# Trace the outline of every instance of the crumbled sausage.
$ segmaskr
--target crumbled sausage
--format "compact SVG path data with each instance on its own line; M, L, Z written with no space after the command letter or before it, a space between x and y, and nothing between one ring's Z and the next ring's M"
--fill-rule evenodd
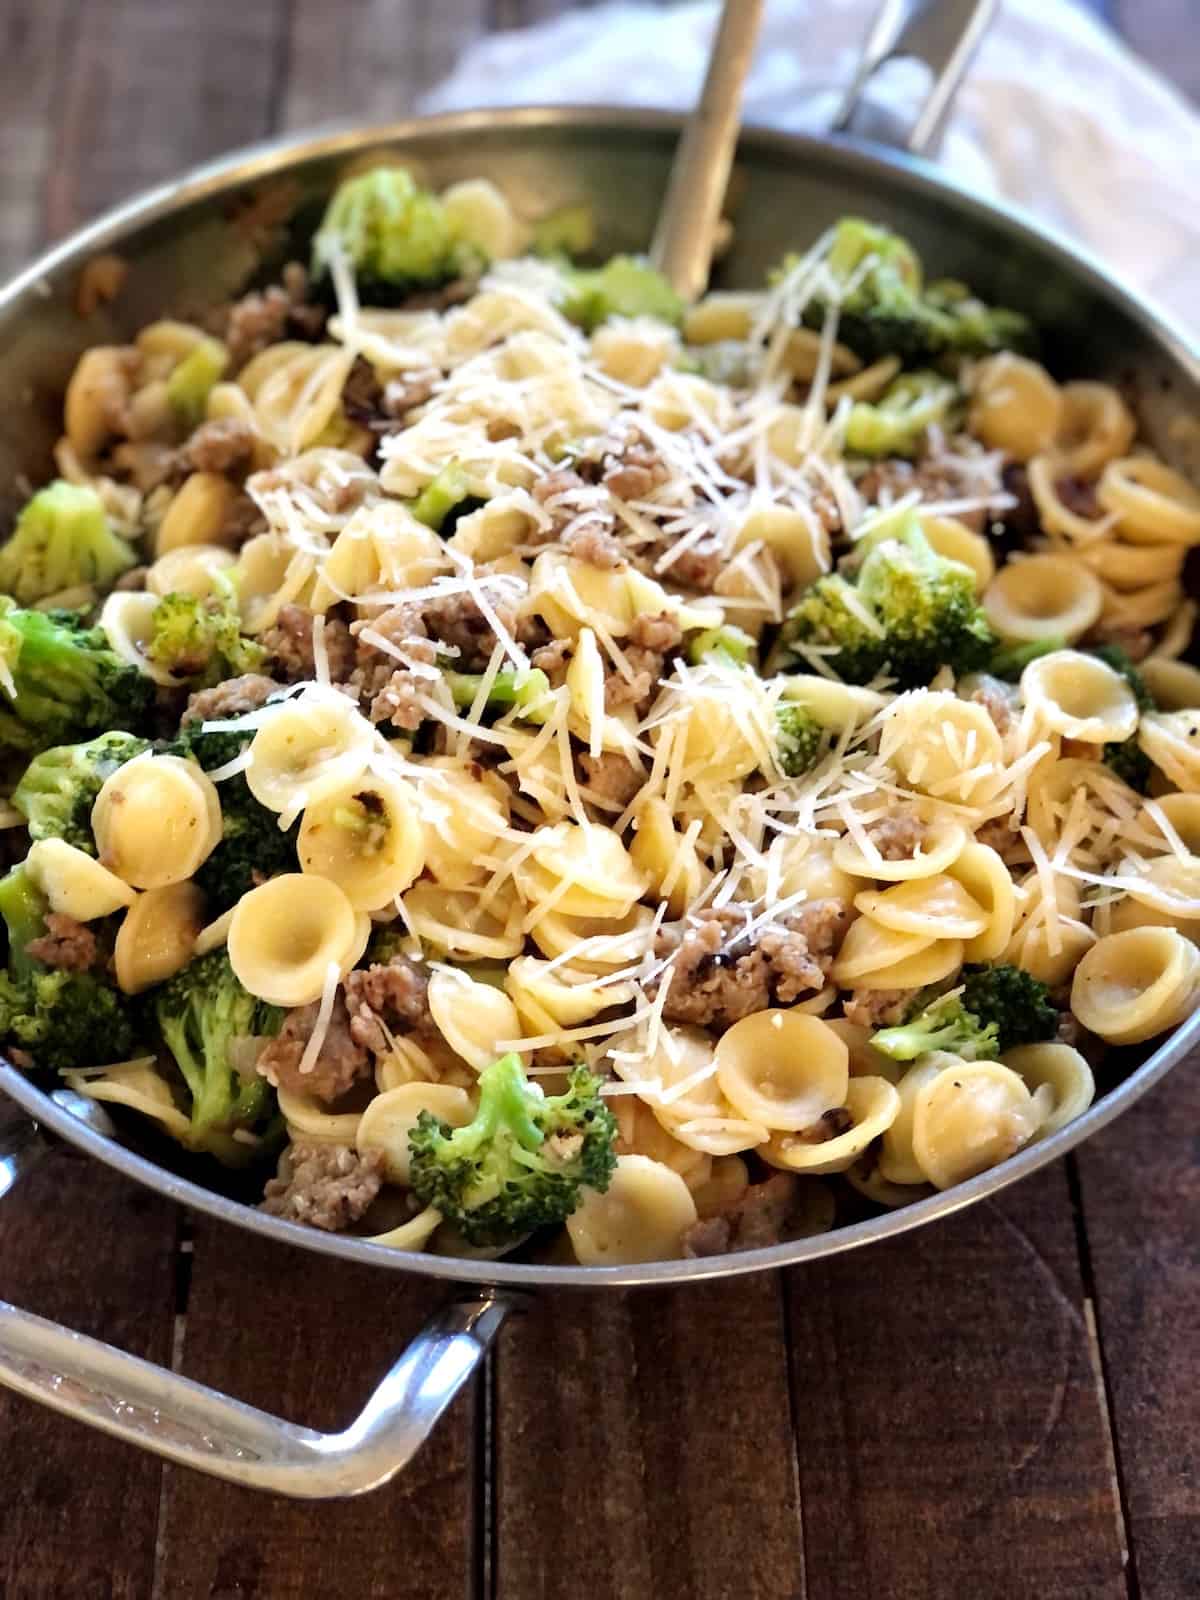
M567 554L582 562L601 569L612 570L622 565L625 559L624 550L611 525L604 519L593 514L585 514L562 531L560 542Z
M183 724L231 719L247 714L260 708L274 694L279 692L283 686L269 676L251 673L229 679L211 688L200 690L190 695L182 720Z
M251 292L230 306L227 314L224 336L234 367L240 367L256 353L281 340L289 331L309 340L318 337L324 325L326 314L322 306L307 303L308 284L306 271L300 263L292 262L284 268L282 285L273 285L260 292Z
M313 679L316 671L313 641L314 613L301 605L287 604L280 608L274 623L259 637L273 665L285 681L298 682ZM348 625L339 618L327 616L324 621L324 641L331 683L339 683L347 679L353 670L355 653Z
M1135 663L1142 661L1150 652L1154 644L1154 636L1150 631L1118 626L1106 625L1102 622L1093 629L1088 638L1088 643L1113 645L1119 648Z
M975 836L978 843L983 844L995 850L1008 866L1027 864L1032 860L1027 846L1019 831L1012 826L1014 819L1010 817L998 817L985 822L977 831Z
M1012 700L1001 684L995 680L984 677L971 695L971 700L982 705L987 712L998 732L1003 736L1009 731L1013 723L1014 717Z
M427 634L449 651L457 653L455 666L462 671L480 671L486 667L497 642L497 636L471 593L462 591L422 601L421 614ZM501 624L511 633L516 624L517 607L506 588L489 585L488 600Z
M643 785L645 773L619 751L604 751L597 758L583 752L578 758L586 786L599 800L611 803L622 810Z
M86 971L96 964L98 951L96 937L90 928L68 915L51 911L45 917L46 933L28 943L25 953L51 967L71 971Z
M436 661L436 646L426 637L419 604L407 601L372 618L350 625L355 649L354 668L342 686L355 697L376 723L390 722L397 727L415 731L425 717L418 698L429 691L431 680L408 666L398 665L396 656L373 641L378 636L414 662L431 665ZM369 632L373 638L362 637Z
M342 1231L361 1219L379 1193L384 1177L384 1154L378 1150L359 1152L351 1147L328 1144L291 1144L282 1155L277 1176L266 1183L262 1209L267 1213L329 1231Z
M315 1003L290 1011L277 1036L268 1040L257 1058L256 1070L272 1084L293 1093L307 1093L326 1103L334 1102L369 1072L370 1064L366 1050L353 1037L347 1008L340 997L334 1003L327 1031L316 1059L307 1072L301 1069L301 1060L316 1023L319 1007Z
M663 674L668 655L677 649L682 640L682 632L675 618L666 612L654 616L642 615L635 618L622 651L633 675L628 677L616 670L609 673L605 686L605 706L610 710L626 704L640 706L648 701Z
M1068 511L1086 520L1099 520L1104 512L1097 496L1095 483L1090 480L1069 475L1056 479L1054 487L1059 499Z
M426 403L434 393L441 376L437 369L429 368L406 372L388 381L384 387L382 405L385 416L393 422L404 418L409 412Z
M963 435L947 441L932 435L924 454L915 462L889 459L873 464L858 482L858 489L868 503L887 506L916 489L926 502L955 501L962 499L1000 499L1002 488L999 462L995 452L985 452L975 440ZM960 519L976 531L980 531L986 519L985 510L980 509L955 513Z
M682 1239L683 1255L691 1258L724 1254L732 1251L762 1248L779 1243L796 1199L799 1180L790 1174L778 1173L762 1183L750 1185L729 1210L716 1217L699 1221L685 1230Z
M721 1029L778 1001L785 1004L823 987L836 950L848 924L848 911L840 900L817 901L783 917L776 926L763 929L748 940L743 934L749 918L744 907L703 908L689 922L663 925L656 940L656 956L674 955L663 1015L665 1020Z
M531 487L531 495L538 504L551 505L563 496L588 487L585 479L576 471L570 468L556 468L536 479Z
M354 1041L378 1056L388 1055L394 1035L431 1032L433 1024L428 1004L428 978L422 966L402 955L396 955L388 962L353 971L347 975L344 985L346 1004L350 1017L350 1031Z
M847 1021L872 1029L899 1024L904 1018L916 992L912 989L856 989L844 1000L843 1013Z
M217 473L227 473L246 464L253 454L257 438L255 429L249 421L239 416L204 421L194 431L181 449L181 460L186 469Z
M563 672L571 657L574 648L572 640L564 638L553 638L547 643L539 646L533 650L530 657L531 665L547 674L550 679Z
M885 861L909 860L928 837L929 825L912 807L901 807L893 812L866 825L865 831Z

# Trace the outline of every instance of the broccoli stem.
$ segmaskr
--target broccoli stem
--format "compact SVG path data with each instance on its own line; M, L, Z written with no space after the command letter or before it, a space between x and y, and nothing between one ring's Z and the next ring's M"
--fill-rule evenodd
M549 679L540 669L513 669L498 672L488 694L485 708L498 711L512 710L527 720L544 723L546 714L545 701L550 692ZM468 709L473 705L483 681L484 674L467 674L446 670L443 675L457 709Z

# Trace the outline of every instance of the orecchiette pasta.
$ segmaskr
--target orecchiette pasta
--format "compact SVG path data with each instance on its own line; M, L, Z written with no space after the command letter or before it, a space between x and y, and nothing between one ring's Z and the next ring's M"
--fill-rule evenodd
M135 994L164 981L183 968L197 951L197 942L203 926L203 894L191 882L181 882L145 891L136 897L123 918L116 937L114 952L114 966L119 987L127 994Z
M106 779L97 796L91 819L101 861L125 882L139 889L158 889L191 878L221 840L222 830L220 803L215 785L196 764L175 756L146 753L131 760Z
M1174 928L1144 927L1108 935L1096 941L1076 966L1071 991L1072 1009L1087 1028L1112 1044L1133 1044L1154 1036L1179 1022L1192 1007L1200 978L1200 950Z
M1051 446L1059 433L1063 408L1061 390L1044 368L1031 360L1005 352L981 362L972 382L970 428L987 446L1005 450L1022 462Z
M59 838L48 838L34 842L26 858L26 864L30 877L45 896L52 911L68 916L79 922L86 922L107 916L133 903L136 897L130 885L85 852Z
M343 891L329 879L301 874L283 874L244 894L235 908L228 935L229 958L240 981L249 992L274 1005L299 1007L320 999L332 967L337 974L351 969L362 955L369 933L368 919L356 915Z
M1138 706L1133 692L1126 680L1103 661L1077 651L1063 650L1043 656L1027 665L1021 679L1021 692L1026 704L1032 708L1043 726L1062 736L1085 742L1099 744L1130 739L1138 727Z
M250 744L245 777L252 793L267 809L292 816L361 778L371 753L372 739L370 727L354 710L347 698L337 693L315 691L268 709Z
M413 1082L384 1091L374 1098L356 1121L354 1143L360 1152L377 1151L382 1154L387 1182L406 1187L409 1183L409 1136L421 1113L427 1112L453 1128L465 1126L475 1113L472 1100L464 1089L441 1083Z
M303 871L330 878L338 884L356 911L375 911L394 904L396 898L418 877L424 863L424 839L417 798L403 779L366 776L324 793L306 806L297 841L297 851Z
M848 1052L845 1043L821 1019L789 1010L772 1010L742 1018L723 1034L716 1047L717 1082L732 1106L747 1120L769 1129L795 1132L816 1126L822 1117L845 1103L848 1078Z
M675 1253L683 1232L697 1220L696 1205L684 1179L673 1170L644 1156L630 1154L618 1157L616 1167L606 1192L586 1191L577 1209L567 1218L566 1227L577 1260L583 1265L617 1265L653 1261Z
M958 1062L942 1067L915 1092L912 1117L912 1144L914 1160L927 1180L939 1189L949 1188L1009 1157L1035 1136L1044 1110L1017 1072L997 1062Z
M1097 623L1104 605L1104 590L1098 578L1079 562L1063 554L1032 555L1001 568L983 596L983 606L991 626L1001 637L1018 641L1061 639L1073 643Z

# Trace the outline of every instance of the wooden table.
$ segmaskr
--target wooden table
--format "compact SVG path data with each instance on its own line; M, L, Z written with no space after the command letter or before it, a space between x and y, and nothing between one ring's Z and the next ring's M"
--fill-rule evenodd
M1197 1252L1199 1082L1191 1062L1075 1157L940 1227L818 1267L677 1293L547 1300L505 1334L486 1384L458 1404L416 1466L391 1488L361 1502L307 1507L235 1491L159 1463L7 1395L0 1396L0 1596L258 1600L389 1595L404 1600L497 1595L506 1600L1025 1600L1183 1600L1200 1592L1200 1262ZM191 6L147 0L5 0L0 68L0 265L6 267L119 196L205 157L274 131L349 113L380 119L401 113L474 33L557 11L560 0L211 0ZM96 1165L65 1155L46 1164L0 1207L0 1294L285 1415L325 1428L342 1424L437 1301L439 1288L324 1264L189 1217ZM1200 78L1193 0L1112 0L1107 10L1188 87Z

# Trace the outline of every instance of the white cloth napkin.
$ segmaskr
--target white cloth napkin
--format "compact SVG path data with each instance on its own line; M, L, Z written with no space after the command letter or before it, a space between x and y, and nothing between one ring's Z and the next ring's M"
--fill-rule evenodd
M1007 197L1090 250L1134 287L1153 299L1193 332L1200 332L1200 116L1162 79L1128 52L1108 29L1067 0L1006 0L971 67L953 110L939 159L956 177L984 195ZM622 2L569 13L541 26L485 37L467 49L450 77L423 99L425 111L520 103L604 102L685 108L693 102L701 79L718 7L708 1L660 8ZM859 48L879 0L769 0L763 34L747 90L746 118L793 130L818 131L827 127L856 63ZM924 80L924 68L896 62L879 74L873 100L910 118Z

